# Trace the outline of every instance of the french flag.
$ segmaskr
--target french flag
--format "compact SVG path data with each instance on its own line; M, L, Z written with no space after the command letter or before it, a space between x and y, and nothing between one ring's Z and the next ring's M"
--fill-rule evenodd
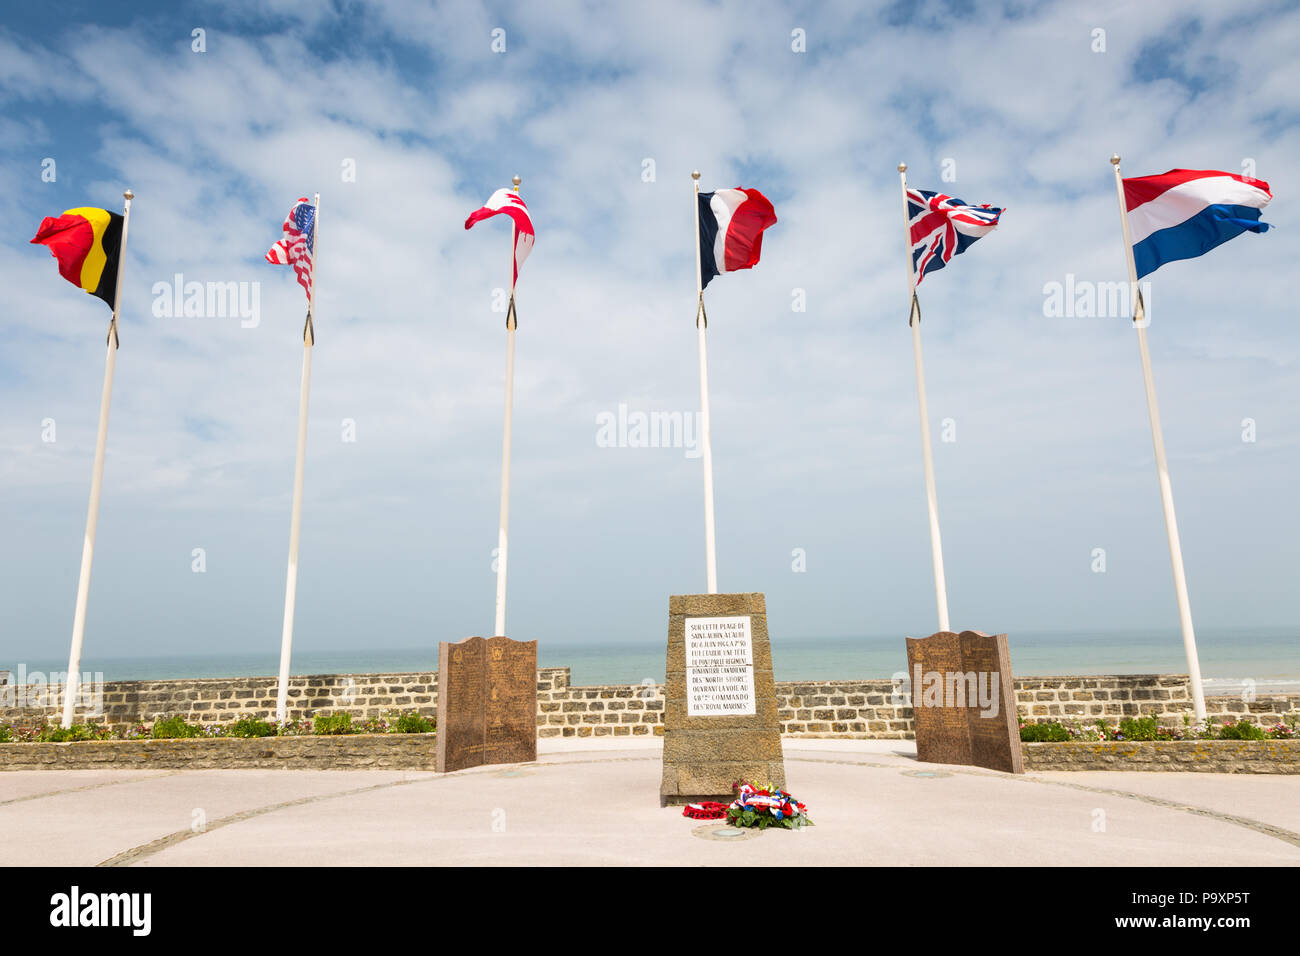
M1260 221L1261 211L1272 198L1268 183L1221 171L1175 169L1160 175L1123 179L1123 185L1137 275L1141 278L1168 262L1197 257L1246 231L1265 232L1270 225Z
M723 273L752 268L760 260L763 231L778 221L771 202L756 189L734 188L698 194L700 254L702 289L713 277Z

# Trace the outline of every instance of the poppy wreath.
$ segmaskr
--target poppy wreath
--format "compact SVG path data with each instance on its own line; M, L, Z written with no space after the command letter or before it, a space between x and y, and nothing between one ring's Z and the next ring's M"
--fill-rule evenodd
M696 803L688 804L683 811L683 816L694 819L706 820L713 819L724 819L728 813L728 805L723 803L708 801L703 801Z
M788 793L770 783L764 788L745 781L738 781L732 785L737 797L727 810L727 822L732 826L760 828L777 827L788 829L798 829L813 823L808 816L805 805Z

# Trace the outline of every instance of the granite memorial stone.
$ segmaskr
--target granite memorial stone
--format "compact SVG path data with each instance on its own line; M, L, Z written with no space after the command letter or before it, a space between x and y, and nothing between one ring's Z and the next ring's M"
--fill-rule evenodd
M702 800L731 800L733 782L744 779L762 785L768 782L784 787L785 777L764 595L757 593L671 596L667 651L661 805L680 804Z
M1007 637L1004 633L992 636L973 631L954 632L942 631L923 639L906 638L918 761L925 762L971 765L1012 773L1024 773Z
M456 643L442 642L439 647L437 747L436 767L440 773L488 764L529 762L536 759L537 641L521 642L498 636L490 638L472 637Z

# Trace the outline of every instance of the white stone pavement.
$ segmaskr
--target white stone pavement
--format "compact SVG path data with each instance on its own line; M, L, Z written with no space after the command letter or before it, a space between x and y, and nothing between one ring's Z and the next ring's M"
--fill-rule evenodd
M661 742L653 739L543 741L536 764L483 768L451 774L391 771L29 771L0 773L0 865L397 865L949 865L1299 865L1300 861L1300 776L1115 772L1006 774L915 762L912 742L785 738L788 787L808 805L816 827L718 839L699 838L713 827L658 805Z

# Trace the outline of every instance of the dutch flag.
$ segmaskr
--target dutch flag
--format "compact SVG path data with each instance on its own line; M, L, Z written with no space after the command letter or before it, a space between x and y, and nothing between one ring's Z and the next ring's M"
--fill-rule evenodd
M1268 183L1221 171L1175 169L1160 175L1123 179L1126 208L1137 274L1140 279L1167 262L1197 257L1246 231L1265 232L1270 225L1260 221L1261 211L1272 198Z
M756 189L734 188L698 194L700 254L702 289L717 274L751 268L759 262L763 230L778 222L771 202Z

